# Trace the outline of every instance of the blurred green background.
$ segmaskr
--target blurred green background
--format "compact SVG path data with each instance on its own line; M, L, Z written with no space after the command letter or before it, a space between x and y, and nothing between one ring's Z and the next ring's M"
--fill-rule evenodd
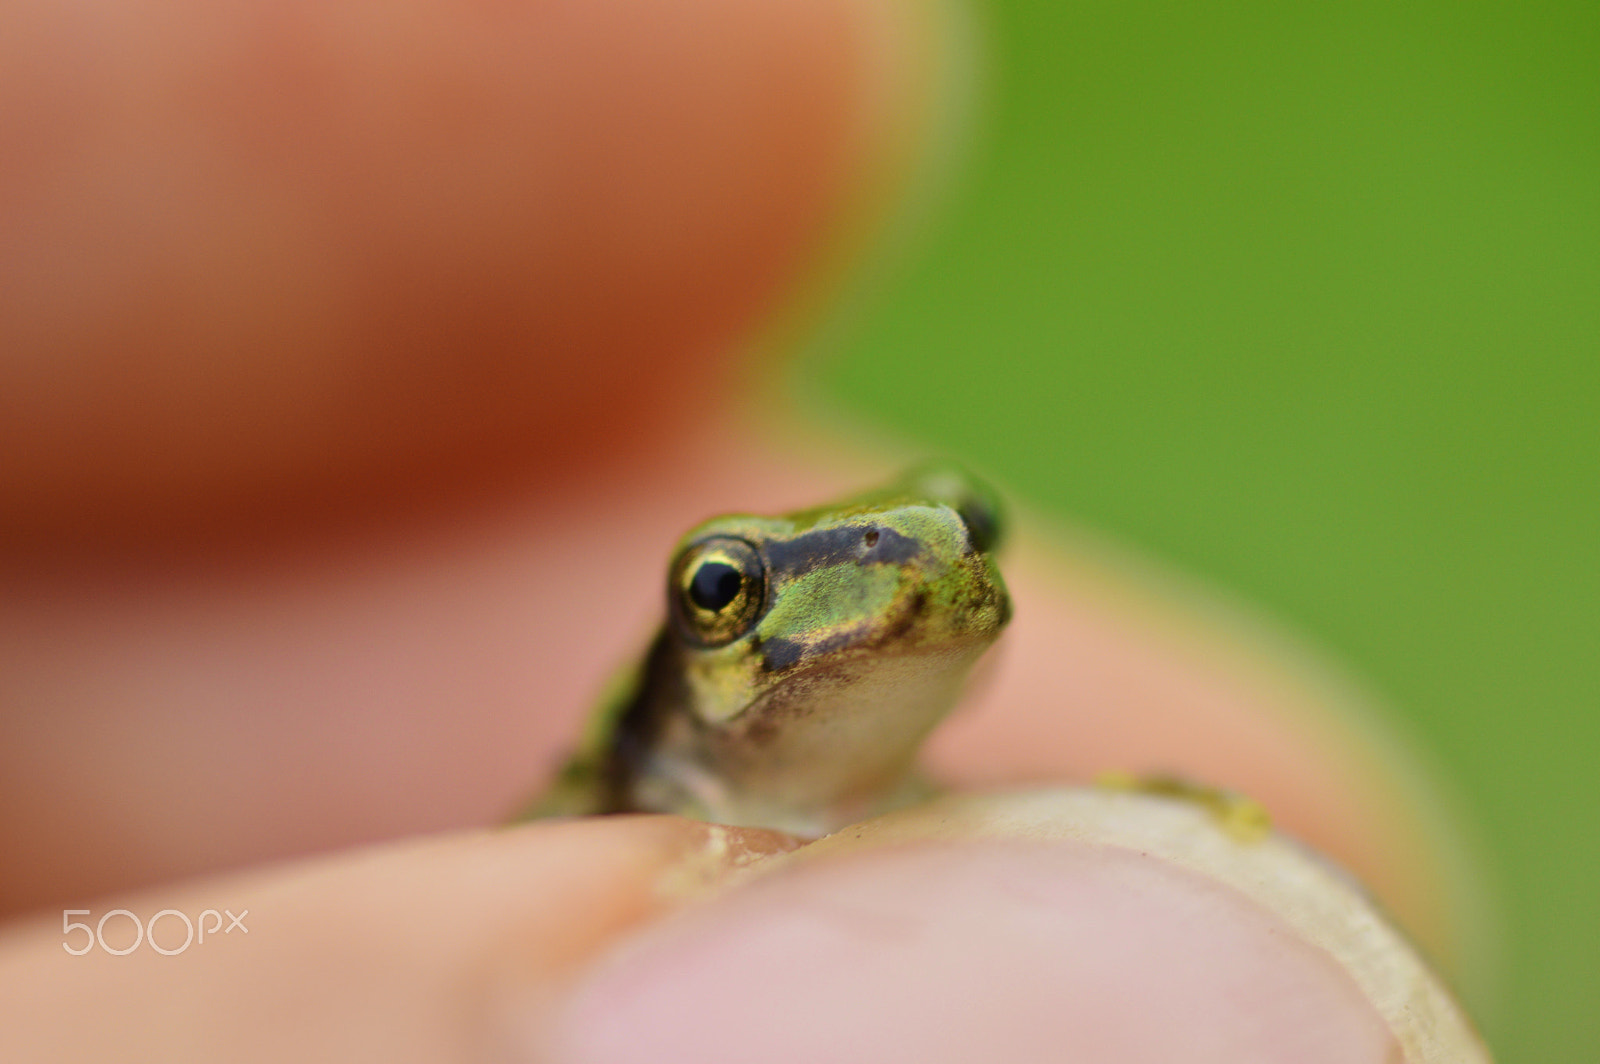
M1486 1032L1502 1061L1600 1061L1600 916L1600 654L1600 428L1600 2L1168 3L1119 0L994 0L978 10L984 56L979 121L957 183L926 234L842 340L800 367L823 401L987 468L1040 506L1104 531L1252 598L1333 652L1384 694L1456 785L1488 841L1506 921L1502 997Z

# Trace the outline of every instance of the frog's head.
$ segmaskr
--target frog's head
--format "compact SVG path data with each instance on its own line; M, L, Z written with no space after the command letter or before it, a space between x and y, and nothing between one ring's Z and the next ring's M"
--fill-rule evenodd
M921 468L893 486L834 505L775 518L735 515L709 521L687 535L672 564L669 586L671 632L680 645L688 706L728 785L737 787L741 765L760 776L762 793L797 806L828 798L828 792L870 791L907 766L921 740L955 701L970 664L992 643L1011 616L1010 602L992 556L1001 528L995 497L986 487L953 466Z

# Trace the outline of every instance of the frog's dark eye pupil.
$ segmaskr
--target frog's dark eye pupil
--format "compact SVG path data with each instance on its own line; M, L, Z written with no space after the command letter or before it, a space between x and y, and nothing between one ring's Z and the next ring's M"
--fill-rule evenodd
M737 598L742 588L743 580L738 569L724 562L708 561L699 567L691 581L688 589L691 600L702 609L714 612L722 610Z

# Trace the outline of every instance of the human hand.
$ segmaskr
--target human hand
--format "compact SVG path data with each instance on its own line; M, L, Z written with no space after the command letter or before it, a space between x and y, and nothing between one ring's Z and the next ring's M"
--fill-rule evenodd
M189 948L180 916L167 917L160 952L102 931L107 952L68 948L46 924L0 936L0 980L9 1017L0 1039L13 1059L158 1055L163 1060L347 1058L588 1061L1061 1059L1063 1053L1104 1061L1473 1061L1489 1059L1446 992L1346 880L1280 841L1230 839L1198 809L1125 794L1080 791L952 798L870 822L799 849L781 835L660 817L591 818L431 839L168 888L121 902L127 913L199 913L218 905L252 924Z
M666 819L609 820L443 838L277 866L272 859L497 820L556 761L602 673L627 654L654 606L664 539L709 512L832 497L845 484L821 443L785 444L737 408L719 353L772 303L850 210L861 176L892 168L894 131L914 122L924 55L894 7L725 3L513 9L195 8L192 33L117 8L95 27L61 24L62 12L11 10L0 45L19 164L9 168L2 405L8 590L0 607L0 672L9 677L0 777L7 909L250 907L250 931L174 956L59 953L54 921L17 923L3 945L7 1037L39 1052L207 1057L588 1051L595 1020L639 1040L607 1051L664 1055L662 1035L606 1013L608 978L670 989L688 962L657 951L653 978L618 967L667 935L692 952L763 920L788 959L760 980L724 951L729 983L694 982L697 1026L748 1049L753 996L802 1026L815 1014L806 992L849 990L814 1031L839 1040L893 1035L979 968L1083 1002L1131 935L1153 949L1125 974L1148 993L1129 1014L1064 1013L1014 991L994 998L1016 1012L973 1010L973 1039L998 1018L1027 1046L1094 1043L1086 1023L1192 1016L1232 1053L1231 1032L1339 1031L1381 1053L1371 1015L1330 970L1272 946L1258 912L1225 905L1178 927L1170 917L1216 891L1054 843L1042 850L968 842L876 851L825 869L794 868L672 921L685 875L720 881L719 845L765 853L789 842ZM1027 544L1007 570L1020 610L1007 659L980 706L950 724L931 753L942 774L965 785L1125 768L1179 768L1255 795L1287 826L1358 869L1431 943L1448 945L1439 839L1395 797L1395 777L1305 676L1189 604L1166 602L1124 572ZM911 951L888 987L860 959L882 951L883 913L899 912ZM771 928L806 905L837 914L833 935ZM1214 958L1200 982L1165 979L1177 958ZM1233 986L1249 1009L1208 1008L1194 993ZM1243 988L1291 986L1272 1013ZM1018 906L1019 895L1058 892L1056 904Z

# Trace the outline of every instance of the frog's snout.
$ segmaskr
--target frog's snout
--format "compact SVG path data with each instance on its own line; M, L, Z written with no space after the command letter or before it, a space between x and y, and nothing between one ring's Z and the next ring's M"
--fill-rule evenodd
M1013 606L1011 596L991 564L988 568L987 578L976 595L972 612L975 617L980 618L977 625L996 635L1009 623L1013 615Z
M952 558L948 555L935 559L918 574L917 589L909 598L907 616L901 623L910 627L912 620L934 639L994 638L1012 620L1013 608L1010 596L991 555L970 550Z
M1012 600L1008 592L1004 586L996 584L994 590L996 615L995 628L996 632L1005 627L1011 621L1014 611Z

